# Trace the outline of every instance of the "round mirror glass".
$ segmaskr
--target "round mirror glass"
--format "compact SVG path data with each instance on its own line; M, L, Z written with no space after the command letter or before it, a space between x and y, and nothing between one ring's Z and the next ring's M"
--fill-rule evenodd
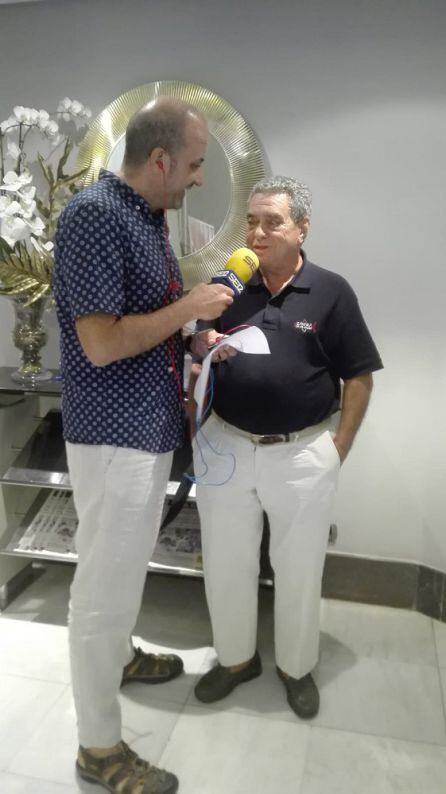
M231 183L229 162L222 147L211 133L209 140L203 171L204 175L204 185L199 188L193 188L186 193L182 208L178 210L167 211L170 240L176 255L179 258L195 253L212 241L223 225L231 200ZM109 171L116 172L120 170L124 155L125 145L125 135L122 135L114 146L105 165Z
M118 97L105 108L93 122L79 149L78 164L79 169L87 168L84 184L89 184L97 178L100 168L116 171L120 169L124 148L124 136L127 123L135 111L159 96L173 96L196 106L206 117L211 135L204 167L204 186L188 192L187 202L181 211L167 213L171 240L180 262L185 288L189 289L200 281L208 281L217 270L222 269L232 252L245 244L246 204L252 185L266 174L261 147L251 128L239 112L218 95L202 86L181 81L159 81L137 87Z

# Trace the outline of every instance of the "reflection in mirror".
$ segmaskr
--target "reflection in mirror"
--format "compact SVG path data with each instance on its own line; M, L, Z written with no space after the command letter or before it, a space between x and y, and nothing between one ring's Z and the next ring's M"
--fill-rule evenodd
M229 163L224 151L214 136L210 135L203 171L204 175L204 185L199 189L193 188L186 193L182 208L178 210L169 210L167 214L171 243L178 258L197 252L210 242L222 227L229 207L231 195L231 184ZM116 172L120 170L124 154L125 144L125 135L122 135L113 148L105 165L109 171Z
M186 291L201 281L208 282L215 272L225 267L226 261L235 249L245 244L246 204L251 189L255 182L266 175L261 147L249 125L236 109L221 97L203 86L182 81L173 80L152 82L130 90L113 100L95 119L79 148L78 168L87 168L84 184L89 184L96 179L101 168L118 171L121 165L124 149L124 134L128 122L135 111L159 96L171 96L182 99L198 108L206 117L211 135L204 167L204 187L193 189L187 194L187 203L182 211L169 213L168 219L172 243L178 256Z

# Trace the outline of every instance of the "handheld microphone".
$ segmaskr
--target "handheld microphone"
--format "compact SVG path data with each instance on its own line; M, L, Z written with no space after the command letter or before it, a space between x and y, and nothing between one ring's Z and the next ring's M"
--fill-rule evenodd
M227 261L225 269L214 274L210 283L219 283L231 288L236 296L240 295L243 291L247 282L248 282L259 266L259 260L256 254L248 248L243 247L236 250Z

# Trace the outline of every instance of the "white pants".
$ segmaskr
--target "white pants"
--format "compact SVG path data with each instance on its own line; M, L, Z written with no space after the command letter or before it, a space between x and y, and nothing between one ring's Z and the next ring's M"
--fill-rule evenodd
M118 696L123 667L132 657L130 637L139 611L148 564L157 538L173 453L157 454L105 445L101 446L66 443L68 464L79 523L76 538L78 561L71 589L69 612L69 632L72 684L78 723L79 743L85 747L110 747L121 741L121 715Z
M199 435L193 444L198 506L201 524L206 593L212 624L215 646L221 665L232 666L246 661L254 655L256 647L259 562L263 523L263 510L267 513L270 527L270 560L275 573L275 652L277 665L292 677L300 678L313 669L318 660L321 580L340 465L340 459L329 430L318 430L288 443L259 445L235 433L212 415L202 429L209 444ZM228 479L234 459L236 466L233 476Z

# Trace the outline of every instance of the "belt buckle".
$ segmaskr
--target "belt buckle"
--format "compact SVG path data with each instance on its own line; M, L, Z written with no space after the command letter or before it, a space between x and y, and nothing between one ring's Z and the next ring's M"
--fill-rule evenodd
M258 436L257 441L258 444L273 444L282 442L286 440L284 435L264 435Z

